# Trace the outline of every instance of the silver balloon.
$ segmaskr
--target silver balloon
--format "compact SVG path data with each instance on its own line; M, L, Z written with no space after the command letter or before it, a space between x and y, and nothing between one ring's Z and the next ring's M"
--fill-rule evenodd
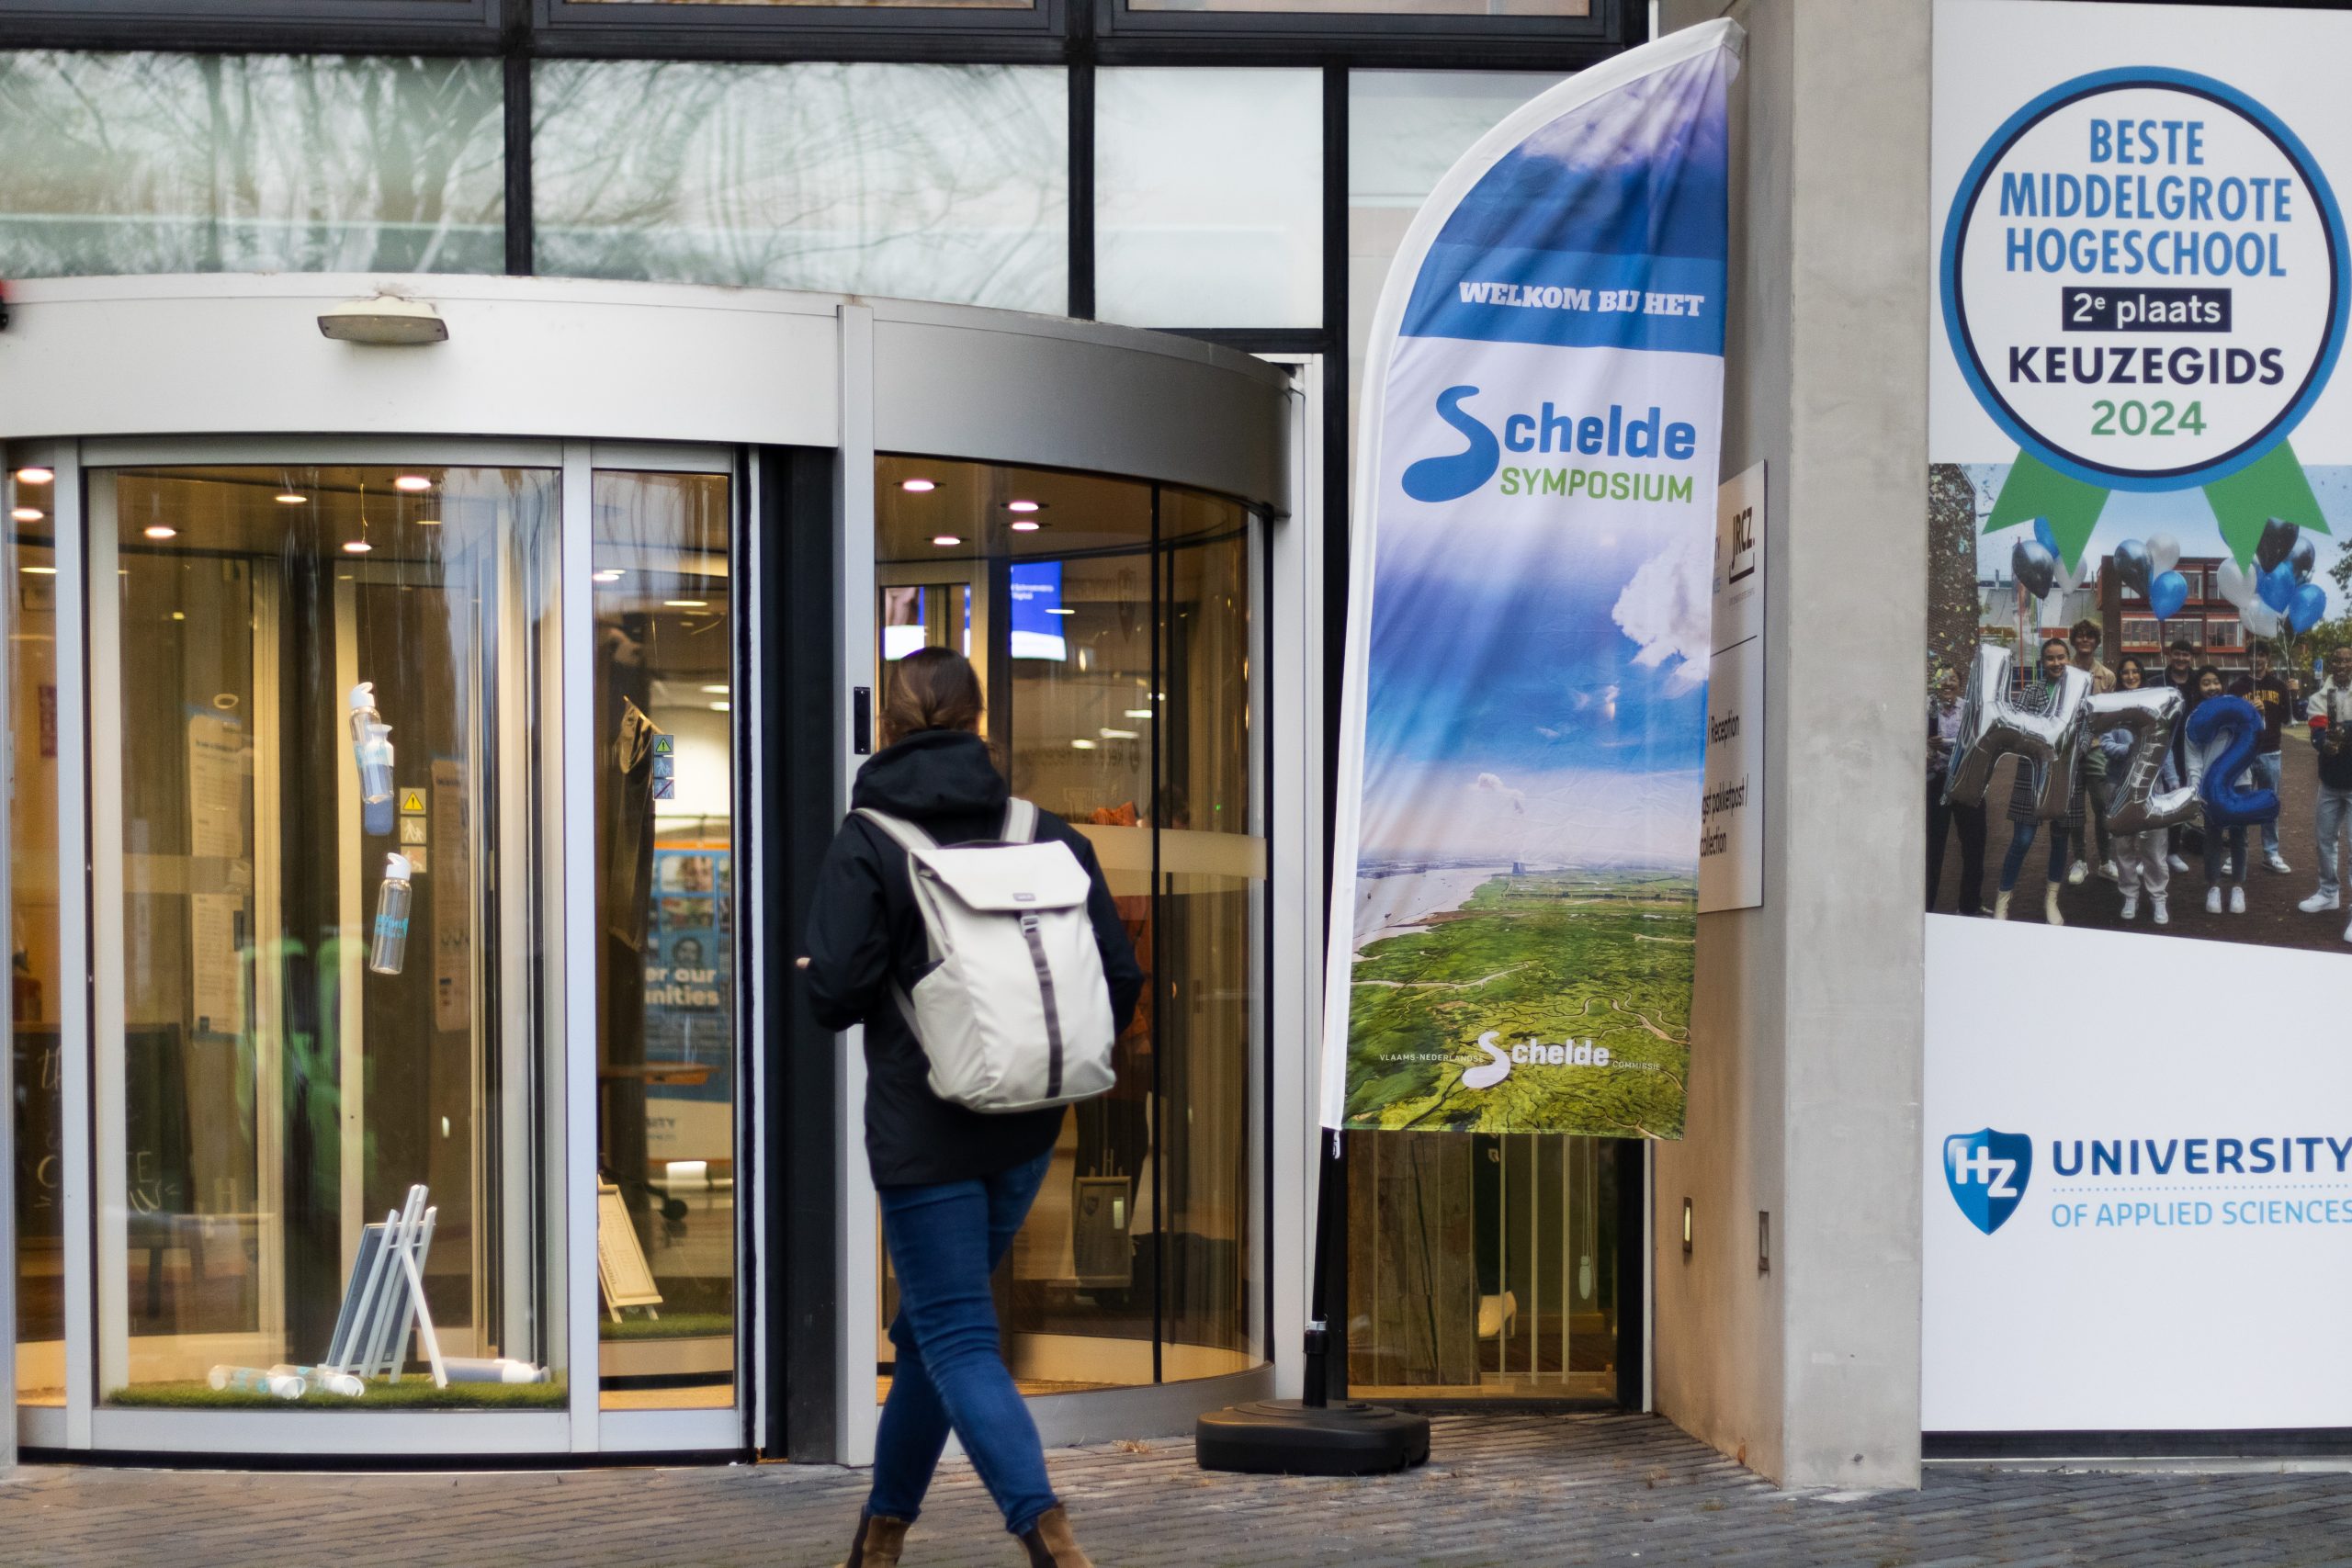
M2013 576L2036 599L2046 598L2055 589L2061 567L2055 556L2034 539L2019 539L2013 547L2011 561Z
M2070 665L2061 672L2053 711L2044 715L2030 714L2007 699L2012 655L2007 647L1981 644L1967 685L1958 739L1947 776L1947 800L1972 807L1984 803L1995 767L2002 756L2015 754L2041 773L2041 789L2034 805L2037 819L2051 820L2065 816L2080 763L2091 684L2090 673Z
M2286 626L2285 616L2260 600L2255 597L2240 606L2241 621L2245 629L2256 637L2266 640L2280 637Z
M2154 789L2184 702L2178 691L2170 687L2145 688L2096 694L2087 701L2088 728L2099 736L2120 728L2130 731L2133 740L2120 776L2109 774L2113 793L2108 810L2109 828L2118 834L2167 828L2196 818L2199 809L2194 786L2156 793Z

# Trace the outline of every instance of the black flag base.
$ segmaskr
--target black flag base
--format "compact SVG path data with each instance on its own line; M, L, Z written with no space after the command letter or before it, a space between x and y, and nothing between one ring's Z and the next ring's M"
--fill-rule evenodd
M1203 1470L1312 1476L1358 1476L1396 1472L1425 1462L1430 1453L1430 1425L1427 1416L1353 1401L1321 1405L1282 1400L1245 1404L1202 1416L1196 1423L1196 1461Z

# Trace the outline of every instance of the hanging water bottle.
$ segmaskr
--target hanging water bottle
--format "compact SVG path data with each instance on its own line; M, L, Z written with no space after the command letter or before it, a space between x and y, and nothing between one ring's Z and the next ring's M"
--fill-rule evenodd
M368 962L369 968L378 974L399 975L403 967L413 894L411 883L412 863L404 854L388 853L385 878L380 887Z
M361 682L353 687L348 696L349 720L368 832L383 835L391 831L394 750L389 738L390 728L376 707L372 682Z

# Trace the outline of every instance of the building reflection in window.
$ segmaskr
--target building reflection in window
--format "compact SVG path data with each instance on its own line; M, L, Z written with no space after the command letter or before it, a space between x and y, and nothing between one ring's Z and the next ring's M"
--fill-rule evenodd
M1116 1086L1067 1118L1053 1170L995 1285L1011 1366L1032 1393L1133 1385L1215 1375L1257 1365L1264 1356L1260 1121L1263 1076L1261 938L1267 869L1255 724L1256 521L1239 503L1170 487L1079 474L888 457L879 462L876 574L882 662L929 642L968 649L987 684L989 731L1017 792L1066 818L1091 840L1149 981L1133 1024L1115 1044Z

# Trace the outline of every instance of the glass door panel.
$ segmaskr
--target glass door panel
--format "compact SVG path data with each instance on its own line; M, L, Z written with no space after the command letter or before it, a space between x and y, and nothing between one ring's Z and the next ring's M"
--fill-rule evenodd
M1008 1361L1025 1392L1045 1393L1141 1385L1239 1371L1263 1359L1261 1243L1255 1217L1264 1191L1256 1086L1263 1082L1261 937L1266 864L1256 784L1253 519L1239 504L1138 481L933 459L884 457L879 464L876 562L879 682L887 694L891 662L922 646L963 646L980 671L989 701L987 729L1016 792L1063 817L1091 840L1147 978L1142 1003L1114 1048L1115 1087L1072 1108L1035 1205L995 1284ZM887 1256L882 1276L883 1323L896 1310ZM891 1345L876 1342L887 1390Z
M720 474L598 470L593 478L597 851L597 1043L602 1408L725 1407L734 1404L736 1363L736 927L729 477Z
M543 835L540 777L552 762L542 671L553 667L558 475L551 469L424 466L120 468L90 475L91 690L96 935L98 1396L114 1406L271 1407L288 1393L281 1369L326 1363L367 1258L398 1258L375 1226L406 1236L449 1382L421 1376L429 1346L404 1334L356 1397L308 1392L355 1408L562 1406L565 1387L548 1238L561 1235L541 1175L543 1009L532 976L547 916L528 872Z

